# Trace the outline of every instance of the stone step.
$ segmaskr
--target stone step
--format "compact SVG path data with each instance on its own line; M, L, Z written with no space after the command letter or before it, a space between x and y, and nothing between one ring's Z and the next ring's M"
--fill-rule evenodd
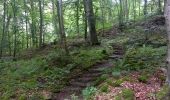
M72 87L73 86L82 87L83 88L93 85L93 82L86 82L88 83L84 82L80 82L74 81L76 82L72 82L70 83Z
M107 67L111 67L112 65L113 64L108 62L106 63L105 63L98 65L93 66L91 69L99 69ZM89 70L90 70L90 69L89 68Z
M82 76L83 77L90 77L94 78L99 76L102 75L102 72L98 73L87 73Z
M73 95L72 93L68 92L59 92L61 93L52 94L54 95L52 100L71 100L71 95ZM83 97L79 95L81 92L78 94L79 93L73 94L76 96L78 96L78 100L83 100Z
M108 57L111 59L120 59L124 58L120 55L113 55Z
M94 69L90 69L86 72L91 73L99 73L103 71L99 69L102 69L100 68L92 68Z
M64 92L73 94L76 93L81 92L82 89L84 89L78 86L68 86L66 87L61 91Z
M83 82L88 82L93 81L97 78L91 77L81 77L75 80L78 80L76 81Z

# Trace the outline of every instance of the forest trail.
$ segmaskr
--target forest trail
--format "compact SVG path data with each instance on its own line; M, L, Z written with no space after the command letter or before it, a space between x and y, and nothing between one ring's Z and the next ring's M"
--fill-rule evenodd
M122 58L124 53L123 47L116 45L112 45L114 51L113 52L108 58L108 59L99 63L97 63L91 67L86 71L81 74L82 75L77 76L69 81L69 85L64 88L58 93L54 93L53 98L52 100L71 100L71 95L74 94L79 97L79 100L83 100L82 94L82 90L86 88L87 87L96 85L95 81L103 74L103 69L110 68L114 66L112 62L114 61L112 60L117 60Z

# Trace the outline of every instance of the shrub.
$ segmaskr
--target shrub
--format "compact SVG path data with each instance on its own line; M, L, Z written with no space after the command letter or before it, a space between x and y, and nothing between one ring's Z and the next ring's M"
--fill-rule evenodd
M91 100L93 95L97 92L97 89L94 87L88 87L86 88L82 91L82 92L84 100Z

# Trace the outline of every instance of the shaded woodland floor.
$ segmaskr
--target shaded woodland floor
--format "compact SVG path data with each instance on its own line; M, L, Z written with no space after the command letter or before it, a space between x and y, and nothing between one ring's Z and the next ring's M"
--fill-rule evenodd
M0 75L4 77L0 77L0 91L1 99L4 100L12 99L21 100L29 99L32 100L42 100L46 99L61 100L67 99L76 100L144 100L161 100L165 96L167 91L165 83L166 78L165 65L165 57L167 48L166 43L167 41L164 26L164 21L161 16L157 16L141 22L135 25L129 26L122 32L121 32L115 27L108 30L104 30L104 33L98 32L100 36L101 44L102 45L98 46L92 47L85 43L83 39L68 39L70 54L70 56L60 56L63 51L56 49L59 47L56 45L52 45L50 44L40 49L33 49L27 50L21 53L19 59L23 59L16 62L0 62L1 71Z

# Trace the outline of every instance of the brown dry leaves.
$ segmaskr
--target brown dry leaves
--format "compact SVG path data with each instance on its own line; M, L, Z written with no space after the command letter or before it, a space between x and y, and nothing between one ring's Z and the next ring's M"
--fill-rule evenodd
M109 88L109 92L107 93L100 93L96 95L94 99L97 100L114 100L115 96L121 93L122 91L122 89L130 89L134 91L135 99L138 100L156 100L156 94L159 90L160 92L162 82L160 78L159 80L159 75L163 73L158 72L148 78L147 83L143 83L138 81L138 78L140 74L137 72L130 74L130 78L134 79L135 81L132 82L126 81L121 84L121 87L114 87L110 86Z

